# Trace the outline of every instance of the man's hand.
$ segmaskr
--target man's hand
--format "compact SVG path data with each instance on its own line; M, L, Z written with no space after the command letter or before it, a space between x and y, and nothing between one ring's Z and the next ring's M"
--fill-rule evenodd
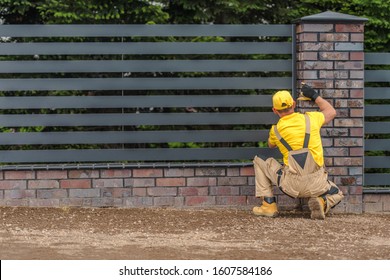
M320 96L319 93L309 86L303 83L302 84L301 94L303 98L301 99L309 99L313 101L314 101Z

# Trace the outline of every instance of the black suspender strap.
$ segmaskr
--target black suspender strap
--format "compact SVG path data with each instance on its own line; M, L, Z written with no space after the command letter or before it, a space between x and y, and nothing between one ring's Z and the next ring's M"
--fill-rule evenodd
M274 125L274 131L276 136L283 146L289 151L293 150L292 149L288 143L283 139L285 138L282 138L277 129L277 125Z
M305 122L306 126L305 135L304 141L303 148L308 148L310 137L310 119L308 115L307 114L303 115L305 116Z
M308 146L310 138L310 119L308 115L306 113L305 116L305 124L306 126L305 131L305 135L304 139L303 148L308 148ZM277 125L274 125L274 131L277 138L281 143L288 151L292 151L292 149L291 147L280 134L277 129Z

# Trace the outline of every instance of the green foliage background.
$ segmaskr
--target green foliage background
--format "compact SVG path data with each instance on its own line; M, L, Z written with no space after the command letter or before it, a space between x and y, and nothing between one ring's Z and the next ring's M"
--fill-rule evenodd
M80 23L114 23L123 24L163 23L185 24L204 23L225 24L275 23L291 24L295 19L329 10L368 18L365 34L365 51L390 51L390 2L382 0L353 0L349 1L335 0L241 0L159 0L152 1L140 0L13 0L0 0L0 17L5 23L16 24L46 23L51 24Z

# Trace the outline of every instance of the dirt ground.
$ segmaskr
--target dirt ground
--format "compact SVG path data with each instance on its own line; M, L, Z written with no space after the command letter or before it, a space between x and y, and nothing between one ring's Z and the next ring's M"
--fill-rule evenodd
M51 260L82 259L121 259L126 260L149 259L190 260L199 259L269 259L280 260L293 259L297 260L322 259L390 259L390 214L372 215L368 214L358 215L333 214L323 221L311 220L308 212L282 212L278 218L266 218L253 216L249 210L219 209L129 209L57 208L22 208L0 207L0 259L28 260L37 259Z

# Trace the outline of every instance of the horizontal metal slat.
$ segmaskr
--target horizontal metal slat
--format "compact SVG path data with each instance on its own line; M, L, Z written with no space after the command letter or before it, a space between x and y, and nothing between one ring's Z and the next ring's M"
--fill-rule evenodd
M0 126L4 127L45 126L122 126L145 125L211 125L256 124L273 124L277 122L277 118L273 113L267 112L249 113L242 112L238 113L156 113L122 114L36 114L22 115L2 114L0 120Z
M166 90L203 89L285 89L291 88L291 78L287 77L254 78L224 78L220 77L218 78L56 78L46 79L42 78L30 79L0 79L0 90L9 91L42 90L40 91L53 90Z
M364 57L365 63L365 65L390 65L390 53L365 53Z
M390 133L390 122L365 122L364 124L365 130L365 134L385 134Z
M365 173L364 176L364 184L365 186L380 185L390 185L390 173L376 174L369 173Z
M390 116L390 105L365 105L365 116L368 117L378 116L381 117Z
M292 67L292 60L123 60L100 60L95 61L91 60L73 61L0 61L0 73L85 73L104 72L102 73L117 72L233 72L282 71L291 71Z
M266 157L275 157L280 158L280 154L277 149L261 148L202 148L186 149L188 148L172 149L157 148L155 149L102 149L96 150L92 149L84 150L28 150L6 151L0 151L0 162L5 163L25 163L34 162L38 163L59 162L63 163L70 162L107 162L130 161L160 161L169 159L169 161L194 160L250 160L256 155L260 155Z
M388 87L365 87L365 99L390 99L390 88Z
M365 70L365 82L390 82L390 70Z
M390 168L390 156L365 156L364 159L364 167L367 168Z
M366 139L364 143L365 143L365 150L368 151L385 151L390 150L390 139ZM390 169L390 166L389 167Z
M268 107L272 106L271 96L267 95L187 95L163 96L158 96L52 96L0 97L0 109L38 109L47 108L51 109L74 108L143 108L154 107L158 108L195 107Z
M0 55L116 55L129 54L138 55L157 54L162 55L185 54L270 54L291 54L291 42L206 42L202 43L184 42L140 42L124 43L120 42L116 43L107 42L85 43L55 43L4 43L0 44Z
M103 163L105 162L96 163L92 162L86 163L54 163L46 164L48 163L33 164L6 164L0 165L0 170L3 171L17 170L21 171L42 170L76 170L74 169L80 170L113 169L140 168L192 168L223 167L221 168L230 167L234 167L239 168L244 167L253 166L252 160L245 160L243 161L202 161L168 162L164 161L158 162L130 162L126 163L122 162L111 162Z
M143 25L139 24L129 25L117 25L107 24L103 25L99 24L93 25L56 25L0 25L0 36L19 37L116 37L139 36L147 37L150 36L179 36L183 37L188 36L235 36L244 37L248 36L252 37L263 36L276 36L287 37L292 36L292 25L279 25L275 24L269 25L262 24L254 25L215 24L211 25L187 24L175 25L171 24L167 25L160 24L152 25Z
M250 142L267 141L269 130L187 130L185 131L108 131L86 132L30 132L8 133L2 133L0 140L0 145L46 145L77 144L111 144L150 143L187 142L197 142L201 143L210 142Z
M390 194L390 188L363 188L363 194Z

